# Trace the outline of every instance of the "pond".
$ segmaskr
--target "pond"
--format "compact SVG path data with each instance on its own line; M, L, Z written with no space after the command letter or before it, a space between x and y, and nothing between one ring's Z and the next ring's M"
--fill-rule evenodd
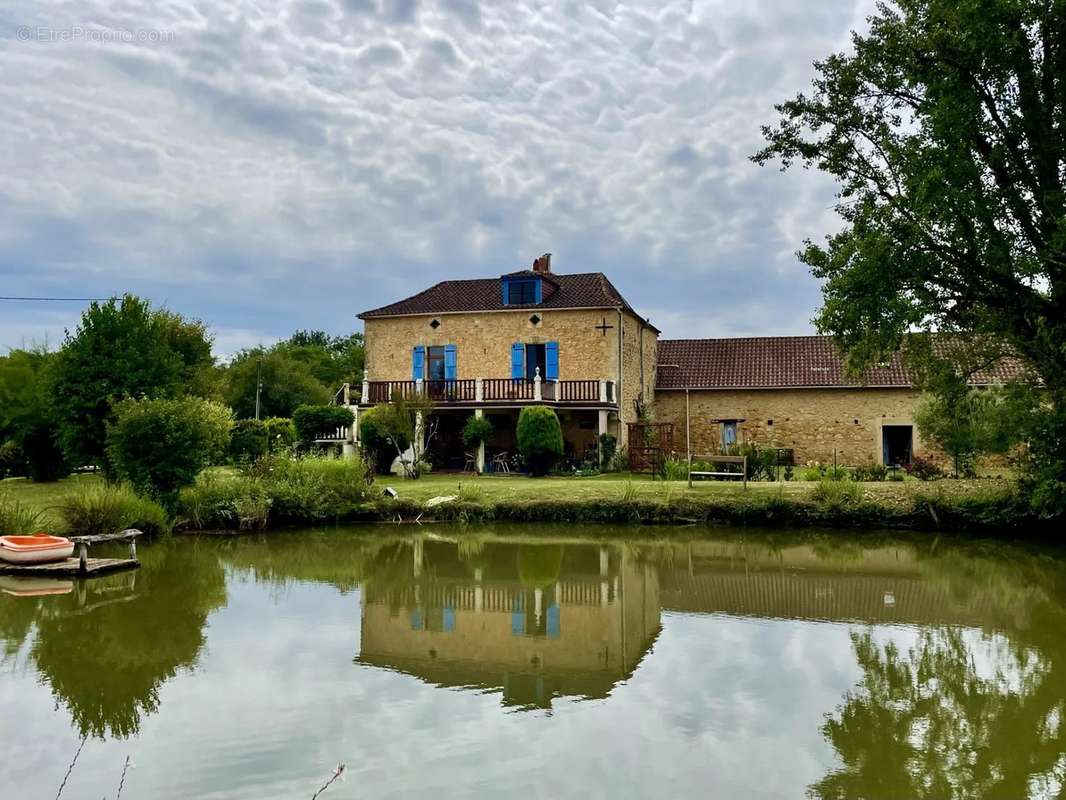
M875 534L657 530L653 528L539 527L372 527L222 539L176 539L141 547L142 569L83 582L44 581L28 584L0 577L0 798L115 798L121 782L123 798L308 798L327 782L340 762L347 767L322 798L539 796L544 797L1058 797L1066 769L1066 559L1057 551L1009 544Z

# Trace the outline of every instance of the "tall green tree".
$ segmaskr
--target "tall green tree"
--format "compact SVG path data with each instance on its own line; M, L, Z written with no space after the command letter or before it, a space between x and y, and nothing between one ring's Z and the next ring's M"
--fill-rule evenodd
M837 179L842 229L823 244L808 243L799 256L825 284L817 325L837 338L855 367L869 366L900 345L909 330L933 330L961 335L994 351L1004 345L1022 357L1061 408L1066 392L1066 3L1056 0L897 0L879 3L865 34L852 34L852 50L817 62L812 90L778 106L780 122L763 130L769 144L753 160L818 168Z
M315 378L335 392L343 382L354 383L361 381L364 365L364 342L362 333L356 333L346 336L334 336L321 331L301 331L296 332L288 339L278 344L274 349L307 364Z
M30 350L14 350L4 357L0 357L0 445L5 441L13 443L24 458L30 477L37 482L55 480L69 474L69 467L57 439L57 427L48 402L47 370L54 355L41 348Z
M226 370L226 400L238 418L251 418L255 417L257 383L261 382L260 399L260 418L273 417L290 417L297 406L308 404L322 404L328 402L330 395L326 385L317 379L307 364L283 352L256 348L240 352Z
M96 464L107 469L106 430L115 403L127 398L175 396L186 393L189 374L203 366L210 357L210 345L205 329L198 323L186 323L171 312L153 310L149 302L131 295L92 304L84 313L76 330L69 332L49 371L48 395L62 447L74 464ZM204 342L194 342L199 335Z

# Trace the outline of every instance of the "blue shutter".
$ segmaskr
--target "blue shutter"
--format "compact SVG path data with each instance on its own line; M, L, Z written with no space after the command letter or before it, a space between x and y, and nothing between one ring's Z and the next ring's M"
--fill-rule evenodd
M542 295L543 297L542 287L543 281L538 278L535 282L535 302L538 304L542 303Z
M413 348L412 363L412 379L415 380L423 379L425 375L425 350L424 346L416 346Z
M455 380L457 377L457 347L453 344L445 345L445 380Z
M525 348L523 344L515 342L512 346L511 367L511 377L514 379L520 379L525 377L525 366L524 362L525 352Z
M508 293L509 281L505 280L501 280L502 296L502 301L503 305L509 305Z
M545 364L545 378L548 380L559 380L559 355L558 342L548 342L545 346L546 359Z

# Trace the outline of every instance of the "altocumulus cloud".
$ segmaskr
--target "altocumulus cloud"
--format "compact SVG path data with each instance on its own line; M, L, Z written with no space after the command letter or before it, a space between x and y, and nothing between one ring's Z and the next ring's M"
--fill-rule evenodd
M265 6L249 2L175 3L143 8L111 3L14 3L0 23L0 209L0 273L5 294L97 296L132 290L213 324L221 353L311 325L339 332L355 329L354 314L447 278L499 274L549 249L560 271L604 270L668 336L804 333L818 301L818 286L793 256L801 241L833 230L833 188L822 176L754 167L747 159L760 145L759 125L773 119L772 105L808 85L812 60L848 46L848 30L864 26L867 0L655 2L480 3L476 0L302 0ZM80 310L7 303L0 310L0 346L17 346L24 338L58 337ZM166 37L86 37L41 41L23 34L41 29L155 31Z

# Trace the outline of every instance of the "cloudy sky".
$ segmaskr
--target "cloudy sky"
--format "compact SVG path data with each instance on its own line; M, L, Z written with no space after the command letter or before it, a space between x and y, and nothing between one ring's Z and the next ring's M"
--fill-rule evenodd
M818 286L793 254L805 237L819 238L834 228L832 184L820 174L756 167L747 159L760 145L759 125L774 120L772 105L809 85L812 60L847 46L849 29L864 27L866 0L495 2L472 0L297 0L293 2L15 2L0 17L0 295L96 297L131 291L211 324L221 354L309 326L341 334L359 328L355 313L413 293L440 279L494 275L525 266L548 250L557 272L602 271L669 337L806 333L819 300ZM47 338L54 344L81 311L78 303L0 302L0 349Z

